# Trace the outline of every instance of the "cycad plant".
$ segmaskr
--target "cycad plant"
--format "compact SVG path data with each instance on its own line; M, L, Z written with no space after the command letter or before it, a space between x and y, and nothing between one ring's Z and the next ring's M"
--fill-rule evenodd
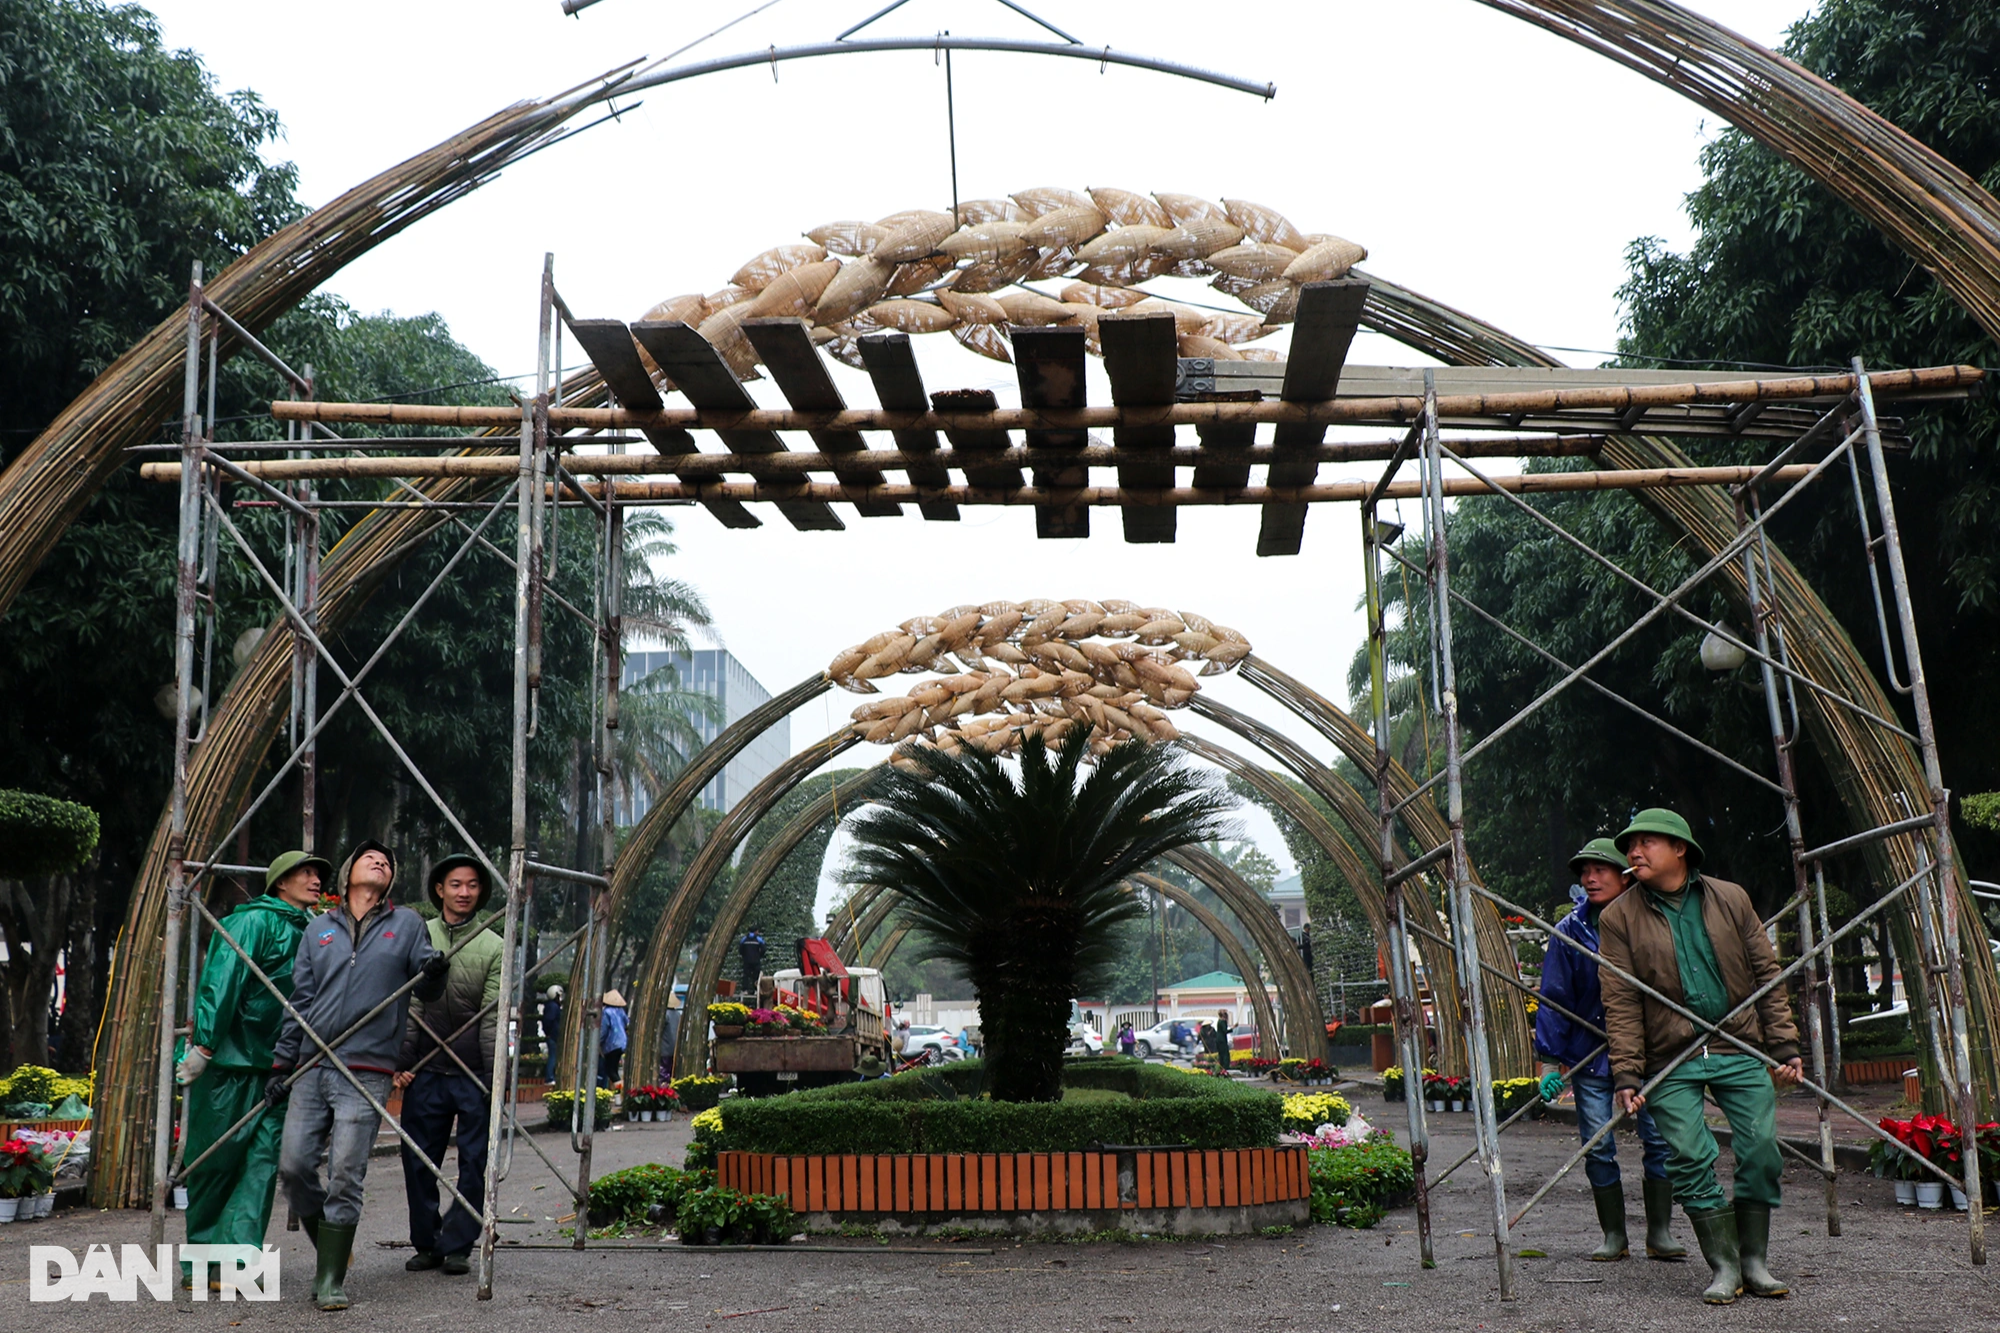
M930 940L933 956L958 963L974 985L985 1039L989 1092L996 1101L1054 1101L1061 1097L1061 1067L1072 1000L1113 957L1121 924L1144 910L1124 880L1169 850L1223 836L1235 797L1171 745L1129 742L1113 749L1084 772L1091 732L1078 728L1054 751L1036 735L1025 740L1017 763L968 748L955 756L920 748L913 772L892 770L851 828L854 846L845 875L851 883L878 883L900 895L907 918Z

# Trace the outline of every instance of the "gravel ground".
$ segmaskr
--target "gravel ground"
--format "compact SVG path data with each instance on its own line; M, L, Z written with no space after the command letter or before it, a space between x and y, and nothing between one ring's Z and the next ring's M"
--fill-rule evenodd
M1575 1330L1989 1330L2000 1328L2000 1278L1969 1263L1962 1216L1897 1209L1884 1182L1848 1174L1839 1181L1845 1236L1827 1238L1817 1178L1794 1166L1785 1178L1788 1203L1773 1231L1773 1268L1792 1283L1792 1298L1711 1309L1698 1302L1706 1265L1643 1261L1597 1266L1582 1257L1597 1240L1586 1184L1575 1172L1514 1233L1514 1245L1551 1256L1517 1259L1518 1300L1498 1300L1488 1184L1473 1165L1460 1169L1433 1198L1437 1269L1421 1270L1413 1210L1400 1210L1370 1232L1316 1227L1287 1238L1175 1242L1047 1244L926 1243L917 1255L886 1251L863 1241L827 1240L865 1253L584 1252L502 1249L493 1304L475 1303L473 1279L407 1273L400 1164L380 1157L372 1165L347 1322L389 1319L403 1332L476 1320L482 1328L540 1333L552 1327L667 1328L899 1330L1214 1330L1218 1329ZM284 1256L285 1299L279 1304L28 1304L28 1245L144 1242L143 1214L74 1211L7 1230L0 1272L0 1316L10 1327L44 1329L265 1329L323 1317L303 1306L313 1263L303 1235L273 1229ZM567 1207L547 1168L523 1145L502 1197L507 1242L556 1243ZM1507 1134L1508 1197L1517 1207L1576 1146L1569 1126L1527 1123ZM677 1162L689 1134L685 1118L667 1126L626 1126L598 1138L599 1172L646 1161ZM1442 1116L1435 1159L1446 1163L1470 1146L1469 1116ZM1372 1095L1359 1104L1379 1124L1399 1123ZM536 1142L567 1163L565 1139L543 1135ZM1628 1171L1636 1171L1636 1147L1625 1148ZM1674 1232L1693 1247L1684 1218Z

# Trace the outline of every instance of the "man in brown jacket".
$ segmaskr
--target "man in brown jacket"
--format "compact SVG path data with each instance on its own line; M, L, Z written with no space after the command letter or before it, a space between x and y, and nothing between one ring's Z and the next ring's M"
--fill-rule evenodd
M1802 1076L1797 1030L1782 986L1737 1010L1781 969L1756 911L1741 886L1699 874L1702 851L1683 817L1662 808L1641 811L1615 841L1640 887L1607 906L1600 920L1601 954L1610 966L1600 969L1616 1104L1627 1115L1646 1107L1669 1145L1668 1175L1716 1277L1702 1295L1711 1304L1731 1303L1745 1289L1758 1296L1784 1297L1789 1291L1766 1267L1771 1211L1780 1201L1782 1166L1775 1126L1775 1084L1794 1085ZM1704 1093L1712 1096L1730 1124L1735 1162L1733 1204L1724 1197L1716 1176L1717 1144L1704 1119ZM1626 980L1626 972L1694 1015L1767 1054L1779 1066L1776 1070L1697 1025ZM1695 1053L1663 1077L1649 1097L1638 1090L1692 1045Z

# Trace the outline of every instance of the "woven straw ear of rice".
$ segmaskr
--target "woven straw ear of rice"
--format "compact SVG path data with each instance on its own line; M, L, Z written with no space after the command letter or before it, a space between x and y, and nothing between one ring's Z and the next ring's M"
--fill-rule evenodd
M1353 265L1368 257L1365 248L1346 239L1334 238L1309 246L1282 274L1287 280L1299 283L1336 279L1345 275Z
M890 262L905 263L925 258L933 254L941 242L958 229L956 223L949 213L923 212L897 227L879 244L874 253Z
M1102 636L1120 637L1134 633L1151 619L1142 612L1135 610L1111 612L1099 625L1097 632ZM1131 603L1120 603L1130 607Z
M1087 201L1083 204L1058 209L1035 218L1022 232L1022 238L1026 243L1041 248L1064 246L1074 248L1094 238L1105 230L1107 220L1102 212Z
M1190 631L1205 634L1213 634L1213 622L1207 618L1197 614L1181 611L1176 613Z
M748 306L750 317L766 318L803 316L813 313L817 302L830 282L842 266L839 260L825 260L795 267L777 276Z
M730 279L731 284L752 291L761 291L782 274L803 265L818 263L827 258L827 251L822 245L792 243L771 248L748 260Z
M1137 258L1123 261L1094 263L1086 266L1074 274L1077 279L1087 284L1114 287L1132 287L1175 270L1179 261L1157 253L1149 253Z
M1203 260L1216 252L1238 244L1244 239L1244 230L1225 218L1217 216L1191 219L1182 223L1153 245L1154 252L1178 260Z
M994 221L1025 221L1026 216L1019 206L1009 198L961 201L957 208L960 225L977 225Z
M1233 346L1220 340L1200 335L1183 335L1178 338L1178 356L1185 358L1205 358L1217 360L1238 361L1243 360L1242 354Z
M1119 615L1134 612L1141 609L1137 604L1125 599L1100 599L1098 603L1108 615Z
M947 651L953 651L971 641L982 622L982 618L976 609L953 608L941 614L940 619L944 622L939 632L944 638Z
M1006 600L996 600L981 604L977 608L982 615L995 618L1012 613L1019 613L1021 609L1018 602ZM990 641L994 632L990 625L982 633L982 639Z
M1077 248L1076 258L1088 264L1113 264L1129 262L1142 258L1158 243L1175 234L1173 229L1142 225L1129 225L1107 231Z
M1073 252L1067 245L1038 252L1037 258L1024 275L1024 280L1034 280L1051 279L1064 276L1075 267Z
M1062 605L1073 616L1088 614L1101 615L1105 614L1105 609L1097 603L1088 599L1064 599Z
M1307 248L1309 244L1304 235L1284 215L1266 206L1243 200L1223 199L1223 204L1230 221L1242 227L1249 236L1257 240L1281 246L1297 253Z
M809 339L817 347L851 336L851 330L844 325L811 325L807 330Z
M1093 304L1109 310L1126 308L1148 299L1145 293L1122 287L1076 281L1068 284L1061 291L1060 298L1063 303Z
M902 210L875 220L875 224L893 232L911 222L925 218L939 216L938 210L917 208Z
M673 297L659 303L647 311L641 318L643 322L680 322L698 326L712 311L708 304L707 298L700 294L686 294Z
M966 227L954 232L939 243L938 250L956 261L1005 261L1025 252L1030 248L1021 235L1028 224L1017 221L996 221Z
M1274 349L1252 348L1242 348L1238 351L1242 359L1247 361L1276 362L1282 362L1286 359L1283 353Z
M1088 192L1092 201L1112 222L1122 226L1142 226L1172 228L1173 222L1165 209L1149 195L1111 187L1093 187Z
M1194 219L1203 218L1226 218L1226 212L1222 205L1202 197L1186 194L1156 192L1153 197L1164 209L1174 225L1181 226Z
M951 271L951 263L948 258L941 256L900 264L890 279L887 293L891 298L917 294L944 280Z
M747 343L741 328L742 321L749 316L752 306L746 302L729 306L711 315L698 326L698 333L715 347L731 365L732 370L736 370L737 356L732 354ZM753 349L750 364L755 365Z
M887 743L898 723L898 719L890 718L871 723L862 733L863 739L871 743Z
M1176 616L1166 616L1150 621L1138 629L1137 633L1138 643L1156 645L1168 643L1174 635L1186 632L1186 624Z
M1094 668L1102 667L1107 668L1114 666L1118 660L1108 644L1085 641L1080 641L1076 646Z
M1220 642L1215 636L1195 629L1191 627L1187 632L1174 636L1173 642L1182 651L1195 658L1200 658L1206 655L1207 650Z
M1084 638L1095 633L1098 625L1105 617L1103 611L1070 612L1055 632L1057 638L1072 641Z
M1289 265L1298 257L1296 253L1270 243L1255 241L1248 241L1216 252L1207 257L1207 262L1220 272L1260 282L1268 282L1281 278Z
M841 334L824 345L822 351L841 363L853 369L866 371L867 367L855 337Z
M756 292L735 285L731 285L708 294L703 298L708 310L708 314L712 315L730 307L754 299Z
M1300 287L1281 278L1256 284L1237 295L1237 299L1266 317L1268 322L1275 313L1281 317L1276 322L1289 320L1296 307Z
M936 631L944 623L937 618L928 615L913 617L899 625L900 631L920 638Z
M1006 310L998 301L987 295L960 292L948 289L936 293L939 304L966 325L1004 325L1010 321Z
M814 310L814 318L821 323L836 323L849 319L882 299L886 293L895 267L870 254L844 264L825 286Z
M977 262L957 271L957 279L952 285L953 290L966 293L989 293L997 291L1023 279L1041 258L1039 252L1025 249L1021 254L1005 261L991 262Z
M961 323L949 331L961 345L978 354L1005 363L1012 363L1011 350L1001 326L992 324L967 324Z
M921 334L941 332L954 326L957 322L955 317L938 305L910 300L888 300L869 307L859 318L878 328L892 329L911 334Z
M1029 660L1024 652L1012 643L1001 641L985 645L983 650L992 660L1011 666L1021 666L1026 664Z
M1089 197L1076 191L1061 187L1039 187L1014 193L1012 199L1026 218L1035 219L1063 208L1081 206L1095 207Z
M1247 279L1239 278L1226 274L1218 274L1208 283L1211 288L1225 295L1240 299L1243 294L1262 284Z
M1024 648L1042 643L1069 617L1067 611L1058 604L1051 609L1035 609L1032 617L1021 629L1017 640Z
M1174 317L1177 333L1184 335L1199 334L1207 320L1207 313L1193 308L1154 297L1150 297L1113 317L1142 317L1165 314Z
M1094 305L1079 303L1077 304L1064 304L1062 308L1068 319L1084 326L1090 339L1096 339L1099 321L1107 312Z
M1042 326L1060 323L1072 317L1071 306L1065 302L1058 302L1038 293L1026 291L1013 291L1002 294L995 299L1006 313L1009 323L1026 326Z
M834 658L827 668L827 676L836 677L850 674L854 669L870 655L868 651L857 645L845 650Z
M1269 336L1272 331L1264 326L1257 316L1215 312L1204 312L1207 316L1203 327L1197 331L1201 336L1232 344L1242 343Z
M855 257L871 253L889 234L888 230L875 224L859 220L843 220L823 225L803 234L832 254Z

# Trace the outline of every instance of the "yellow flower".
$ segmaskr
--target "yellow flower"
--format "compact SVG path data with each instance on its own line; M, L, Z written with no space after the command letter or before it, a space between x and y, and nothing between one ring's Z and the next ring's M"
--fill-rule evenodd
M711 1107L699 1113L693 1118L692 1127L698 1137L705 1132L719 1134L723 1128L723 1117L719 1107Z

